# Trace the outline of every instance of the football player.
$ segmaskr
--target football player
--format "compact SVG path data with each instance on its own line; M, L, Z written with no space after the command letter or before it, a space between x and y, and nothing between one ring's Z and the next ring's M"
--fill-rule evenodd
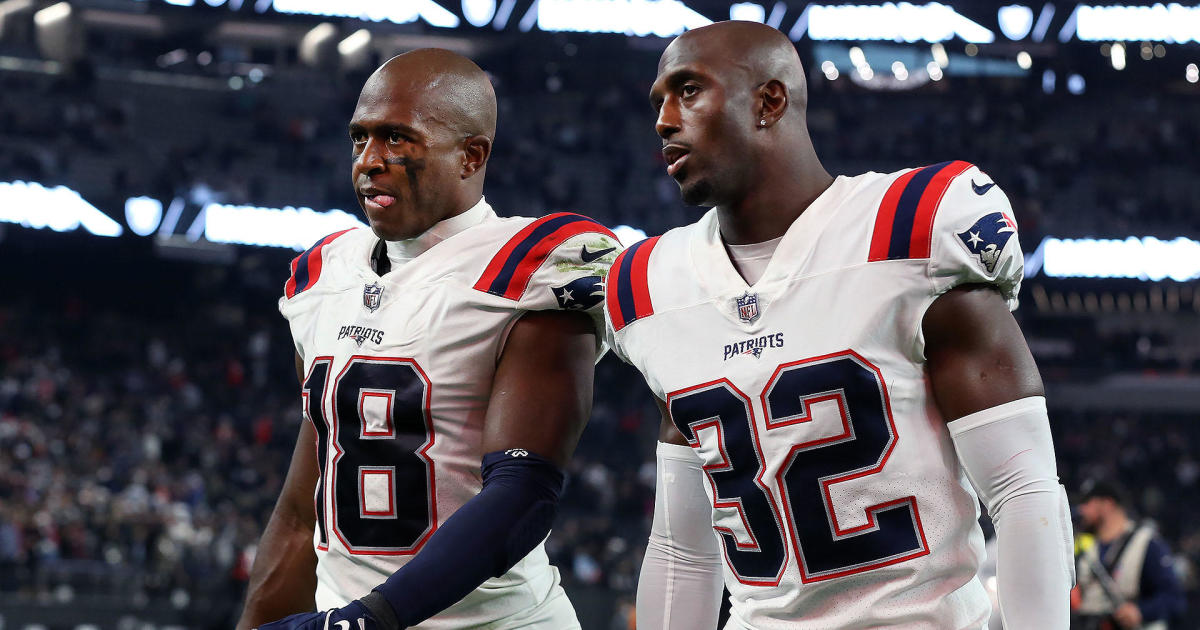
M602 285L619 245L610 231L584 216L562 213L539 218L499 218L481 195L496 125L496 98L487 76L472 61L445 50L426 49L403 54L384 63L365 83L349 126L353 186L371 227L332 234L295 259L279 305L293 335L304 417L282 494L258 547L240 628L449 629L485 627L557 630L580 627L542 545L549 531L563 483L563 469L583 427L591 404L593 365L602 346Z
M986 628L989 598L976 575L983 553L977 499L985 501L999 535L999 600L1007 628L1065 630L1072 573L1069 509L1057 473L1040 376L1010 310L1015 307L1023 262L1009 203L999 188L973 164L954 161L892 173L831 177L819 162L806 129L806 86L798 55L786 35L760 23L724 22L689 31L673 41L662 54L650 95L668 169L686 203L712 207L698 222L628 247L613 265L606 296L613 348L642 373L662 407L655 516L638 590L638 630L714 629L723 580L731 595L730 630L910 628L957 630Z

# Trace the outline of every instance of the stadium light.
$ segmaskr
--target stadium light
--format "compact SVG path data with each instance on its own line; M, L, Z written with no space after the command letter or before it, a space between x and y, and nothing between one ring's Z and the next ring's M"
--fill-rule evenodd
M1126 57L1124 44L1120 42L1115 42L1110 49L1110 58L1113 68L1118 71L1123 70L1126 66Z
M1086 90L1086 81L1080 74L1072 74L1068 76L1067 83L1067 88L1068 92L1074 95L1082 95Z
M647 238L647 234L641 229L622 224L613 228L613 232L621 243L626 248L638 242Z
M36 12L33 19L34 23L37 49L47 59L63 63L70 63L81 58L83 54L83 40L82 27L75 12L70 4L64 1L47 7Z
M750 2L742 2L731 5L729 11L730 20L752 21L762 23L766 20L766 11L764 6Z
M1014 41L1022 39L1030 33L1034 22L1033 11L1030 7L1022 5L1010 5L999 8L998 13L998 20L1001 32L1008 38Z
M412 23L420 19L434 27L445 28L454 28L459 26L460 21L456 15L431 0L342 0L338 2L331 2L327 0L267 0L256 3L256 10L259 6L270 7L279 13L354 18L366 21L381 22L385 21L398 24Z
M1078 5L1064 26L1059 39L1066 42L1072 34L1082 41L1164 41L1182 44L1192 41L1200 41L1200 6L1186 6L1173 2L1168 4L1158 3L1151 6L1102 6Z
M934 62L941 68L946 68L949 64L949 58L947 53L943 44L939 43L935 43L931 45L931 52Z
M462 0L461 4L463 14L467 22L477 27L483 27L490 23L496 14L497 5L495 0Z
M1019 67L1024 70L1029 70L1032 66L1032 57L1027 51L1021 51L1016 55L1016 60Z
M940 81L944 76L942 68L934 61L930 61L926 66L927 73L930 79L934 81Z
M1160 281L1166 279L1182 282L1200 278L1200 242L1182 237L1167 241L1152 237L1139 238L1131 236L1124 239L1063 239L1048 237L1026 259L1025 277L1032 277L1042 273L1048 277L1111 278L1133 278L1149 281Z
M896 60L891 66L892 73L898 81L903 81L908 80L909 74L907 69L903 62Z
M372 39L370 31L365 29L360 29L348 36L337 44L337 50L341 59L341 64L344 69L353 69L360 68L367 63Z
M622 33L627 35L669 37L713 22L678 0L535 0L537 26L541 31L557 32Z
M1196 63L1189 63L1186 68L1185 73L1185 79L1190 83L1194 84L1200 81L1200 67L1198 67Z
M1055 14L1055 8L1053 4L1047 3L1043 6L1036 23L1032 30L1032 39L1036 42L1041 42L1043 41Z
M328 68L336 65L338 53L338 29L333 23L323 22L310 29L301 39L298 48L298 56L302 63L313 68Z
M825 60L821 65L822 71L827 80L832 81L836 80L840 75L835 63L830 60Z
M56 232L68 232L82 227L86 231L97 236L112 237L120 236L123 232L122 226L81 197L78 192L61 185L49 188L35 182L14 181L10 182L0 182L0 222L14 223L31 229L49 229Z
M923 40L929 42L946 41L956 36L973 43L992 43L996 37L990 30L956 12L952 7L936 2L918 6L908 2L888 3L880 5L809 5L788 35L796 40L806 32L813 40L886 40L912 42Z
M271 208L240 205L209 203L202 210L202 221L198 221L193 225L202 225L203 235L210 242L291 248L296 251L302 251L324 236L340 230L367 225L355 216L338 209L320 212L304 207Z
M163 212L163 206L161 201L143 196L127 199L125 203L125 213L126 223L132 232L140 236L148 236L156 231L161 223Z
M1057 77L1053 69L1047 69L1043 72L1042 81L1042 89L1047 94L1052 94L1055 90Z

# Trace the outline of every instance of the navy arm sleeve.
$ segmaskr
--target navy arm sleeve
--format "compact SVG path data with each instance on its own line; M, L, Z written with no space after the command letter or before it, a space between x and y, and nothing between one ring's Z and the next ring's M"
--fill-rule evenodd
M1155 538L1148 545L1140 579L1138 606L1143 618L1146 622L1170 619L1182 613L1185 607L1185 599L1179 579L1174 570L1171 556L1166 545L1161 539Z
M485 454L482 464L483 486L481 492L451 515L408 563L375 589L394 610L399 629L415 625L459 601L489 578L503 575L547 536L557 511L557 505L564 481L563 473L545 458L521 449Z

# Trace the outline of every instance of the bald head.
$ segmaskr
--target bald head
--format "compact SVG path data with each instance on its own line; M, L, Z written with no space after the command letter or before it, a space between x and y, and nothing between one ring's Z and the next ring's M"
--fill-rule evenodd
M354 156L352 176L363 209L377 235L387 241L414 238L438 222L473 207L482 196L486 167L496 130L497 100L487 75L470 60L448 50L420 49L392 58L377 69L365 82L348 128Z
M363 88L360 100L370 98L388 99L400 94L412 99L425 116L463 136L483 135L491 139L495 137L497 114L497 102L494 90L486 73L468 58L447 50L430 48L414 50L394 57L383 64L369 77Z
M670 44L659 61L660 74L667 64L692 60L721 69L730 70L750 87L761 85L773 79L779 81L788 88L790 102L801 113L808 103L805 76L797 51L788 37L777 29L760 23L747 21L724 21L687 31Z

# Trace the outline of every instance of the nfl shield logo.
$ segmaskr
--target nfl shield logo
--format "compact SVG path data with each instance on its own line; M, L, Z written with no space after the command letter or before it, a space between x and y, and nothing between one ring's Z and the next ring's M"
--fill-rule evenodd
M371 313L378 309L381 303L381 296L383 291L383 287L377 283L364 286L363 297L363 304Z
M751 294L747 292L742 296L736 298L736 304L740 320L746 323L752 323L759 317L760 313L758 306L758 301L757 294Z

